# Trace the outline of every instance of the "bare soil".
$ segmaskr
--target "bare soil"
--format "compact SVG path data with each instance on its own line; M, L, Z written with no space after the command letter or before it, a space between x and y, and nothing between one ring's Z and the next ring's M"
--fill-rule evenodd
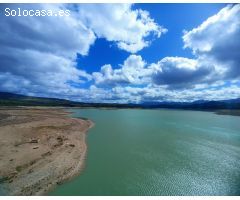
M85 140L88 129L92 127L93 123L89 120L71 118L67 112L62 109L50 108L14 107L6 107L0 109L0 187L7 191L7 195L44 195L55 186L78 174L83 166L87 148Z

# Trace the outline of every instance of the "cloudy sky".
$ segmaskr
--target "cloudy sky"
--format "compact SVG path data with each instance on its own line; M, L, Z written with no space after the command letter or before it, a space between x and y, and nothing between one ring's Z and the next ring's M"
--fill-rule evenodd
M71 5L67 4L10 4L0 4L0 91L4 91L37 96L54 97L86 102L104 102L133 103L167 101L217 100L239 98L240 94L240 4L231 5L223 4L86 4ZM3 14L6 7L13 9L50 9L54 10L67 9L71 10L71 15L63 17L8 17Z

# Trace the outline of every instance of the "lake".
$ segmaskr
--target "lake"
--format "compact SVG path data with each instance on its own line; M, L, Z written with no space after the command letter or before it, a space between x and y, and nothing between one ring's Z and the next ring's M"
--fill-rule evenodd
M175 110L160 109L156 110L120 109L111 110L109 109L72 109L74 117L83 117L91 119L96 125L89 131L87 138L88 151L86 159L85 168L80 175L69 181L56 187L49 195L240 195L240 116L217 115L210 112Z

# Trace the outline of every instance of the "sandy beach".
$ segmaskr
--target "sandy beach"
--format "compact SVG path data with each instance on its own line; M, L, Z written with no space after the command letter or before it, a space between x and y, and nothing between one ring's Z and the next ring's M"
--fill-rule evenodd
M65 181L78 174L83 167L87 148L85 140L87 131L94 125L90 120L71 118L67 112L62 109L51 108L11 107L0 108L0 187L6 195L44 195L55 186Z

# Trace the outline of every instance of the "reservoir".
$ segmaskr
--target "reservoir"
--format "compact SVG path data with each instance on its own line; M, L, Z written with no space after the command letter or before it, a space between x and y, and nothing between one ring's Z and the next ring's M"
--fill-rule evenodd
M72 109L73 117L88 118L94 122L95 126L88 132L87 139L88 150L86 158L85 166L80 175L65 183L56 187L49 195L240 195L240 116L217 115L211 112L160 109L152 110L130 109Z

